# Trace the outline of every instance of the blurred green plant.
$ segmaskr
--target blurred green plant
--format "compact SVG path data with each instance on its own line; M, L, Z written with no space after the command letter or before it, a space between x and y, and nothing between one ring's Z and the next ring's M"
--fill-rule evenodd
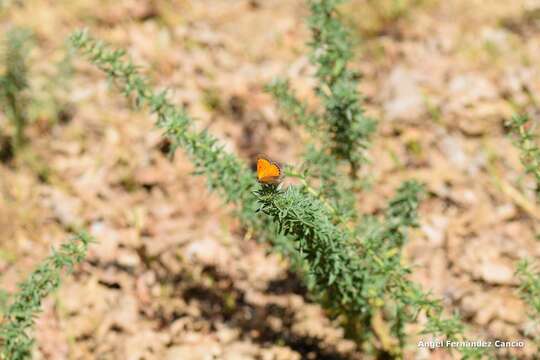
M311 61L316 67L317 84L315 90L323 106L322 110L310 109L308 105L297 97L286 79L276 79L265 88L276 99L286 118L306 129L311 138L304 154L304 161L299 171L287 169L287 175L301 178L303 189L288 188L284 193L272 187L264 187L257 194L263 204L262 211L273 217L283 233L296 239L296 247L308 264L307 268L314 281L313 292L318 295L331 314L341 317L349 336L364 344L374 343L373 337L377 337L382 349L370 349L400 357L406 344L405 325L415 321L419 312L426 312L429 320L427 326L430 331L453 340L463 333L463 326L455 317L445 321L440 315L443 308L438 302L431 299L413 284L405 280L409 270L401 265L401 251L406 239L406 229L416 226L416 213L420 186L412 181L404 183L390 204L383 219L359 215L355 206L355 185L359 168L368 162L367 150L371 136L376 127L375 121L364 114L358 87L358 75L347 68L353 55L348 33L341 23L338 11L343 0L308 0L311 12L309 23L312 34L309 44L312 50ZM465 356L479 357L483 352L463 350ZM343 176L343 170L348 162L350 178ZM346 225L340 231L335 225Z
M318 81L316 92L321 99L325 109L323 119L328 131L325 132L329 138L327 140L330 152L336 159L347 161L350 165L350 173L352 178L356 178L358 171L363 163L367 161L366 152L371 134L375 131L375 121L364 114L364 110L360 102L360 95L357 89L358 85L357 74L347 66L353 55L348 32L336 15L337 7L344 0L309 0L311 15L308 21L312 33L311 48L311 61L317 68L316 74Z
M68 120L70 116L70 105L67 97L71 90L71 80L73 73L72 59L73 55L72 50L70 46L66 46L61 58L53 64L50 72L41 76L35 76L32 78L33 82L30 105L28 108L28 114L30 119L40 121L45 121L44 125L52 126L60 122Z
M312 185L312 194L320 198L326 198L334 209L332 214L334 222L344 222L357 219L357 214L354 203L355 199L352 195L354 183L350 177L342 176L342 170L339 166L341 162L327 149L330 148L328 132L323 123L321 116L309 110L306 104L299 100L289 86L288 81L279 79L266 86L266 90L274 96L286 117L292 121L292 125L299 125L305 128L311 136L311 143L307 145L303 155L303 162L297 169L286 169L287 176L299 178L304 184L311 183L319 186Z
M376 122L365 115L358 91L358 74L351 70L348 65L353 56L349 34L337 16L337 7L343 0L309 0L311 15L308 20L312 35L308 44L311 49L311 61L316 67L317 84L314 89L324 108L318 111L309 110L307 104L298 99L287 80L277 79L267 86L266 90L273 95L286 117L307 129L311 137L304 153L304 160L299 172L287 174L319 186L314 186L317 193L333 205L336 211L332 214L334 221L345 222L357 220L358 216L352 194L357 184L358 174L362 165L367 163L367 152L371 135L376 130ZM342 175L348 164L349 179Z
M366 151L369 145L369 140L376 127L375 121L365 115L357 88L358 84L358 75L347 66L353 56L349 34L337 17L337 7L344 0L307 0L311 11L311 15L308 20L312 35L311 40L308 44L311 48L311 62L317 67L316 76L318 80L315 90L325 109L321 114L309 113L305 104L296 98L295 94L289 89L288 81L278 79L268 86L267 90L273 95L284 110L317 137L321 144L320 155L311 158L325 162L322 155L331 155L333 163L340 165L343 161L348 163L350 176L355 180L362 165L367 162Z
M46 120L46 125L51 125L60 120L66 119L69 115L69 107L65 99L70 89L70 79L72 72L71 59L72 55L68 50L60 61L52 67L53 71L49 73L32 74L29 64L29 53L33 44L33 37L30 30L18 27L13 27L5 34L0 51L1 62L0 67L0 109L5 115L10 125L0 123L0 158L4 160L18 153L26 143L25 130L33 120ZM2 145L9 146L9 150Z
M536 136L534 127L529 120L529 117L524 115L514 115L507 124L516 137L515 143L521 154L521 161L525 169L526 173L530 174L534 177L536 185L535 190L537 201L540 201L540 149L536 143Z
M19 291L12 296L12 301L3 315L3 319L0 325L0 358L7 360L23 360L31 358L31 352L34 341L33 336L29 333L34 325L35 318L41 309L42 300L60 286L62 271L71 272L75 264L81 263L85 258L89 244L94 241L88 234L81 232L62 245L59 250L55 251L38 266L26 280L19 285Z
M295 254L292 244L283 236L268 236L275 233L275 225L266 219L261 219L256 213L257 203L252 193L258 185L252 172L245 164L236 157L224 151L222 146L206 130L198 131L192 129L192 120L183 108L178 107L171 103L167 97L167 90L157 92L152 90L146 78L139 74L136 67L130 60L125 58L125 52L121 50L114 50L107 46L102 41L98 41L90 37L87 31L76 31L70 38L71 44L77 49L88 57L90 61L107 74L112 82L122 90L123 95L133 100L133 105L137 108L147 106L151 113L156 116L156 127L164 130L164 135L170 142L169 152L172 157L178 148L182 148L189 156L195 167L194 175L204 176L206 180L209 190L218 192L226 202L237 205L236 214L248 228L247 234L260 230L261 240L270 240L277 249L291 259L295 267L300 268L299 258Z
M523 259L518 262L516 273L519 280L519 286L518 291L521 297L530 308L529 317L533 322L533 326L531 330L526 330L525 335L530 336L540 349L540 335L537 330L540 328L540 271L537 263L532 263L527 259Z
M515 115L506 123L515 137L514 143L520 151L521 155L520 159L527 173L532 175L535 181L535 191L537 203L540 203L540 149L536 142L537 137L535 129L527 115ZM523 300L528 304L531 310L530 315L531 319L535 320L538 327L540 323L540 271L527 259L523 259L517 263L516 275L518 276L520 282L518 291ZM537 344L540 346L540 337L536 334L527 334L534 337Z
M336 209L304 179L302 185L289 187L284 191L274 187L257 185L254 174L237 157L224 151L215 138L205 131L192 130L192 120L183 109L173 105L167 98L167 91L155 92L122 50L113 50L102 42L91 38L87 31L77 31L71 37L71 43L94 64L108 75L112 83L119 87L124 95L133 101L135 108L147 107L156 117L156 126L164 130L164 135L169 139L171 155L179 148L184 149L196 167L195 174L204 176L210 189L215 190L228 202L238 205L237 214L250 231L256 231L263 239L272 241L275 247L290 258L304 274L308 287L332 315L340 318L345 324L348 334L357 340L376 336L384 339L386 346L383 350L399 357L405 343L405 324L416 320L419 313L424 311L428 318L428 327L432 332L445 335L450 339L462 339L463 325L456 318L444 319L442 315L442 305L428 296L406 278L409 270L401 265L401 247L406 240L408 228L416 225L416 211L420 186L413 182L405 183L390 203L383 219L365 216L357 227L341 226L343 222L335 221ZM464 356L479 357L482 350L463 349ZM392 324L388 331L385 327L386 323ZM399 339L397 344L391 339ZM260 216L261 212L268 216Z
M423 333L441 336L452 341L464 340L464 326L457 315L449 318L444 317L442 304L425 293L415 284L407 279L410 269L402 265L401 249L407 238L407 229L417 226L417 210L421 186L413 181L403 183L389 204L383 219L365 217L355 230L343 229L331 222L331 213L321 201L309 195L304 189L290 186L285 191L270 185L261 187L256 193L261 204L260 210L274 219L281 233L293 237L297 251L301 254L314 281L310 289L331 314L341 320L348 336L361 343L366 351L382 356L402 357L407 342L406 325L417 321L419 314L424 313L428 320ZM481 358L487 351L483 349L459 348L463 358ZM378 349L373 346L375 337L381 345Z
M1 319L3 315L7 310L9 297L9 293L4 290L0 289L0 319Z
M28 121L28 116L26 110L29 102L28 93L29 84L28 79L27 57L30 46L30 42L31 36L28 30L20 28L13 28L6 33L1 53L2 59L3 73L0 77L0 104L4 108L4 112L14 128L14 133L12 139L13 152L15 153L22 147L24 140L24 131Z
M516 273L520 280L519 291L522 297L529 305L534 312L534 316L538 317L540 314L540 272L529 260L523 259L518 264Z

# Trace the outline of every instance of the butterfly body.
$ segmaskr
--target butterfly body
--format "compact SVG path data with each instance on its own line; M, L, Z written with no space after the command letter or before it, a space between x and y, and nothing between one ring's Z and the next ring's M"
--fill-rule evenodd
M283 177L282 168L280 164L270 159L264 155L258 155L257 158L257 178L260 183L267 184L272 184L276 185L280 183Z

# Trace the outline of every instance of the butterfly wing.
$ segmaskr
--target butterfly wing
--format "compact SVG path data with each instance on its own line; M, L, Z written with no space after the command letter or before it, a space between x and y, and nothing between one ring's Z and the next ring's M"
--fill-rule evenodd
M265 157L258 157L257 162L257 173L258 181L263 183L272 184L276 184L280 182L282 176L282 172L280 166L276 163L272 161Z

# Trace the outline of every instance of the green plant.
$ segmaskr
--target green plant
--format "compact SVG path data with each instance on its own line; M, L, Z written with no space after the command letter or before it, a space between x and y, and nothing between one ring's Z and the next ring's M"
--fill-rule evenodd
M520 279L520 283L519 290L522 297L530 306L536 315L537 317L540 313L540 272L537 267L533 266L528 260L524 259L519 262L516 273Z
M371 335L371 318L388 301L395 300L409 283L405 280L408 270L400 265L399 251L406 235L403 230L416 223L416 210L420 188L415 182L404 183L397 195L390 203L385 221L381 223L375 218L367 219L357 231L341 229L330 221L331 215L321 201L308 195L300 187L290 187L282 191L273 186L263 186L257 193L261 206L260 210L272 217L283 234L292 236L296 241L296 247L308 265L309 272L314 279L312 290L321 300L331 314L341 317L350 337L362 342ZM401 318L395 324L393 335L404 342L403 323L405 313L395 308ZM388 352L399 353L398 348L387 348ZM384 334L387 338L391 334Z
M405 242L407 228L416 226L416 210L420 188L415 182L405 182L389 205L384 219L359 215L355 207L354 192L358 169L368 161L366 153L371 135L375 129L375 120L365 116L357 89L357 75L347 67L353 55L348 34L339 19L338 8L344 0L308 0L311 12L309 20L312 36L310 43L312 63L316 66L318 82L315 90L323 106L323 111L311 109L295 95L287 80L277 79L267 86L266 90L273 95L286 117L307 130L314 145L309 145L304 153L304 162L299 168L286 171L288 175L302 179L303 189L288 188L284 193L271 187L265 187L257 193L263 205L262 210L273 218L283 232L296 239L296 248L303 256L315 284L314 292L320 296L332 314L340 315L350 336L362 342L369 342L370 336L377 336L382 344L383 351L399 356L406 342L404 327L406 323L415 321L418 313L423 310L428 312L428 329L451 339L459 337L463 330L461 323L455 319L444 320L439 316L443 307L404 279L409 270L401 265L401 248ZM350 179L342 175L346 162L349 166ZM385 330L383 321L391 326ZM344 229L335 226L345 225ZM327 239L332 239L330 246Z
M6 311L9 298L9 293L1 289L0 290L0 318Z
M65 52L62 58L54 64L51 72L40 76L36 76L37 74L32 77L31 101L28 107L28 117L32 120L44 120L49 125L54 124L66 119L69 115L69 104L67 100L67 95L71 90L71 78L73 74L72 59L73 55L71 47L67 46Z
M170 155L174 154L178 148L184 149L189 156L195 166L194 174L204 176L210 190L216 190L226 202L237 205L237 215L248 228L248 232L260 230L262 239L269 240L282 252L290 256L295 264L295 255L291 244L284 236L271 237L267 234L274 234L275 225L267 220L261 218L256 215L257 203L252 194L257 185L255 178L247 166L236 157L225 152L215 139L205 131L196 131L191 128L192 120L184 110L172 104L167 97L167 91L157 92L153 91L145 78L138 73L137 68L129 59L125 59L125 53L121 50L113 50L100 41L91 38L86 30L73 33L70 39L73 46L84 54L97 66L108 75L112 82L120 88L125 96L133 98L133 105L138 108L146 105L152 114L156 115L156 126L164 131L164 135L170 142Z
M353 183L349 177L342 176L341 162L328 150L330 138L321 116L308 110L306 105L296 97L286 80L276 80L266 86L266 90L274 96L286 117L294 121L292 125L300 125L306 128L311 136L312 144L306 146L303 156L303 163L296 169L287 169L286 174L300 179L306 186L309 182L318 186L311 185L312 194L320 198L326 198L325 203L330 203L333 209L332 214L334 222L346 222L357 218L354 202L354 197L350 195L353 190Z
M348 32L336 16L338 6L344 0L309 0L311 15L308 21L312 34L312 40L308 43L312 50L310 60L317 67L316 75L318 82L315 90L324 105L324 112L320 114L309 114L306 110L307 106L297 99L285 80L277 80L267 88L272 93L284 109L295 117L312 132L316 134L326 152L330 154L335 162L345 161L349 164L351 177L356 178L361 165L367 161L366 149L369 145L369 139L375 128L375 121L365 115L357 88L358 87L357 74L349 68L348 64L353 55Z
M236 157L225 152L215 139L205 131L197 132L192 129L192 120L183 109L176 107L167 99L166 92L155 93L123 51L111 49L102 42L92 39L86 31L78 31L71 36L71 43L108 75L112 82L120 88L125 96L132 99L136 107L147 107L156 117L156 126L162 129L171 144L171 154L178 148L184 149L195 165L196 174L204 176L210 188L219 192L227 202L238 205L237 214L250 231L255 231L291 258L304 273L308 286L333 315L341 318L352 336L360 338L374 336L370 329L372 317L388 317L392 333L387 333L380 327L374 331L376 336L388 339L397 336L399 344L384 350L398 356L405 341L404 325L415 320L419 312L425 312L429 320L428 327L432 332L445 335L450 339L462 338L462 325L454 318L446 319L442 318L442 305L428 296L406 278L409 270L401 265L401 245L405 242L407 228L416 224L416 210L420 188L416 183L405 183L391 202L383 219L365 216L357 227L334 221L336 209L305 181L302 185L282 191L274 187L257 185L254 174ZM463 349L467 356L480 356L481 350ZM255 211L259 208L266 216L261 216Z
M519 285L518 292L521 297L530 308L529 316L532 321L533 319L534 329L540 328L540 271L537 264L532 264L528 259L523 259L518 262L516 273L519 280ZM524 334L532 337L539 348L540 346L540 335L534 330L533 330L528 333Z
M532 127L528 116L522 115L515 115L507 124L516 138L515 143L521 154L521 161L527 173L532 175L535 181L536 202L540 202L540 149L536 143L537 136L533 127ZM522 259L517 265L516 273L520 281L518 292L531 309L530 317L538 322L540 318L540 271L526 259ZM536 341L540 346L540 338L536 335Z
M406 240L408 227L416 226L416 209L421 188L416 182L405 182L391 201L382 220L366 216L354 231L339 228L330 221L331 215L321 201L306 194L302 188L290 187L283 191L273 186L264 186L256 192L262 206L260 210L274 219L281 233L291 236L296 240L296 247L307 264L308 271L314 280L311 289L331 314L340 318L349 336L368 346L367 351L377 351L368 347L375 336L383 346L378 351L400 357L406 344L405 325L416 321L419 314L424 312L428 319L424 332L442 336L451 341L463 340L464 327L458 317L444 318L442 304L425 293L417 285L406 279L410 269L401 265L401 248ZM486 352L482 349L463 348L459 350L465 358L479 358ZM381 313L390 329L381 325Z
M5 42L2 53L4 70L4 74L0 78L0 103L5 110L6 115L13 125L14 129L14 134L12 140L12 145L15 153L23 145L24 139L24 130L28 122L28 117L26 111L26 107L29 101L27 92L28 88L27 70L27 56L29 49L30 32L27 30L19 28L10 29L6 34Z
M365 151L369 144L369 138L375 129L375 123L373 119L366 117L360 102L360 96L357 90L357 74L347 66L353 55L348 32L336 16L337 6L344 0L309 0L311 15L308 21L312 34L310 45L312 49L311 60L317 68L316 75L319 81L315 90L325 106L324 123L328 131L328 143L331 154L338 160L346 160L350 165L350 171L351 177L356 178L357 172L366 158Z
M507 124L510 128L517 138L515 142L521 153L521 160L526 172L534 177L536 184L535 190L538 202L540 199L540 149L536 143L536 135L533 127L528 126L532 124L530 124L528 116L522 115L515 115Z
M69 81L72 73L71 59L72 53L67 51L64 57L56 64L54 72L45 74L31 74L28 62L28 57L33 38L30 31L24 28L14 27L6 33L0 53L2 60L0 76L0 111L4 112L12 128L4 133L13 133L10 137L4 136L0 138L0 157L4 159L16 154L26 143L25 130L33 120L47 120L51 123L67 116L69 109L64 99L69 90L70 85ZM11 149L2 148L2 143L7 143L11 145Z
M304 160L298 171L288 173L289 176L294 176L311 185L317 197L324 198L326 203L330 203L334 209L332 213L333 221L344 223L357 220L358 216L355 206L355 198L351 195L357 186L358 173L362 165L368 162L367 154L370 138L376 127L376 122L365 115L358 89L358 75L350 69L349 63L353 56L350 37L337 15L337 7L344 1L340 0L309 0L311 15L308 20L312 35L311 40L308 44L311 49L311 61L316 68L317 84L314 89L323 106L322 111L309 110L307 105L296 97L287 80L277 79L267 86L266 90L273 95L286 116L305 128L311 136L310 143L304 152ZM349 178L342 175L348 167Z
M81 233L61 246L59 250L55 251L38 266L26 280L19 285L20 290L12 296L13 300L5 312L3 321L0 325L0 357L6 360L21 360L30 358L34 339L29 333L34 324L34 320L41 307L42 300L60 286L62 270L72 271L74 265L83 261L86 255L87 249L92 240L86 233Z

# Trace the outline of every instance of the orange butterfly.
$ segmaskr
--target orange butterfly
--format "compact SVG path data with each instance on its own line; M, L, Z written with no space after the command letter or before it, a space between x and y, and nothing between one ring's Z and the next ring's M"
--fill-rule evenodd
M276 185L280 183L283 177L282 168L280 164L271 160L265 155L257 155L257 178L260 183L267 184L272 184Z

